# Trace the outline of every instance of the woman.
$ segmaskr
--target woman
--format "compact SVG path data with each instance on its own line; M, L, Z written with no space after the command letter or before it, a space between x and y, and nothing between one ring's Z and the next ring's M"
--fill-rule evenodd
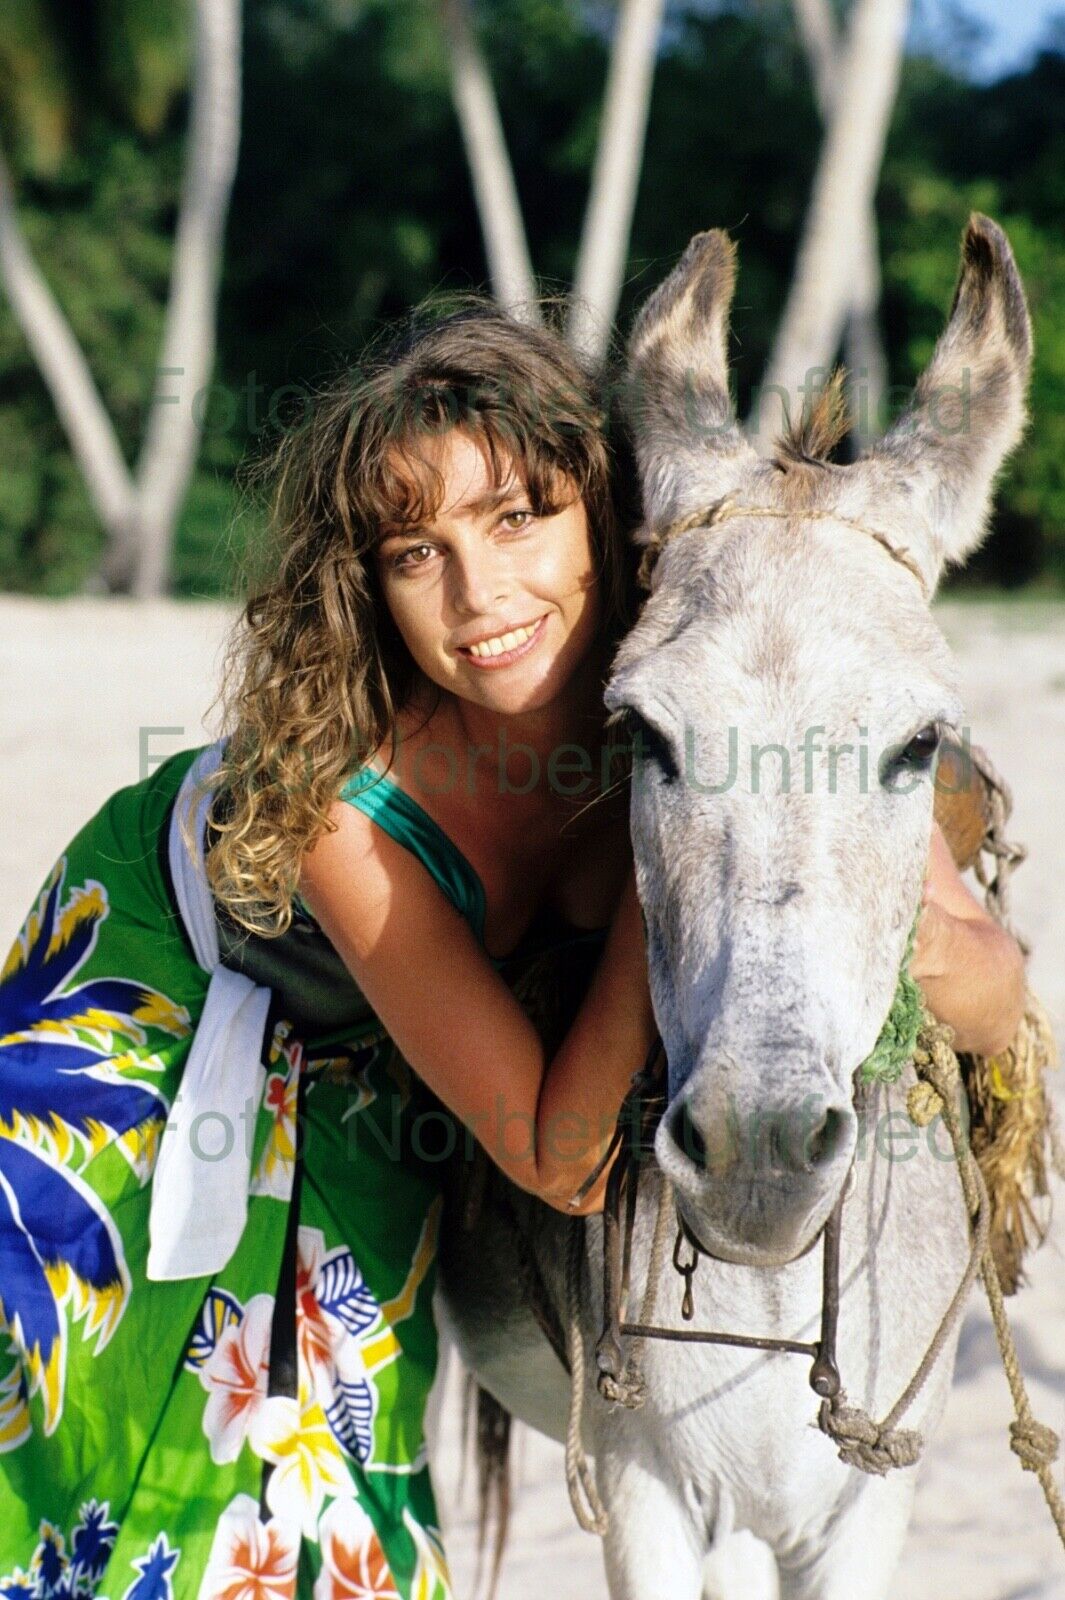
M276 461L277 568L248 604L224 685L229 739L179 755L106 803L57 862L8 959L0 988L0 1308L11 1349L0 1383L0 1590L9 1595L108 1595L113 1600L383 1596L444 1597L449 1593L421 1430L437 1350L430 1306L440 1195L428 1089L456 1114L515 1182L566 1209L604 1150L622 1098L654 1035L621 788L614 783L600 697L611 649L627 620L628 566L609 481L610 461L595 386L554 332L529 329L478 302L440 321L418 321L317 402L306 425L283 440ZM914 971L968 1048L988 1046L1019 995L1012 953L965 890L937 841ZM571 1024L551 1058L513 991L545 949L588 978ZM602 1179L577 1209L601 1207Z

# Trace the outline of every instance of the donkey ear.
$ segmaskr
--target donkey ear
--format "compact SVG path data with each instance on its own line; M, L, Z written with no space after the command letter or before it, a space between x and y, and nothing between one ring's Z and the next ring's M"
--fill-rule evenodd
M643 482L645 505L650 519L657 522L695 507L735 484L737 464L758 459L736 423L729 394L727 363L728 316L735 284L735 248L724 231L714 230L694 235L677 266L641 309L629 336L626 405Z
M1022 282L1005 232L989 218L974 212L964 234L959 277L948 323L902 417L862 461L873 469L869 487L874 493L885 466L894 469L899 485L912 495L918 517L911 546L923 565L931 588L945 565L963 563L983 539L996 473L1022 435L1027 418L1025 402L1032 357L1031 329Z

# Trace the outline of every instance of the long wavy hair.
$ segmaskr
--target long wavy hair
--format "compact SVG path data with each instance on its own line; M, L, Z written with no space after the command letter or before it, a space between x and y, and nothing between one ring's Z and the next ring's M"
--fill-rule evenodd
M630 459L609 399L609 381L588 369L561 337L559 305L545 301L543 327L519 322L479 295L426 303L399 325L383 329L356 365L312 396L302 419L244 472L247 486L268 489L267 576L251 580L242 613L230 641L218 701L228 739L220 769L206 783L211 842L205 865L211 890L232 920L250 932L274 937L288 929L303 854L329 825L328 812L353 770L383 745L395 753L397 717L415 686L416 671L381 593L373 552L382 534L431 519L445 490L441 476L418 452L419 437L460 427L483 445L498 487L516 466L538 516L561 510L560 486L568 481L584 501L599 572L604 629L615 642L632 619L635 566L624 524L632 518L630 477L615 466Z

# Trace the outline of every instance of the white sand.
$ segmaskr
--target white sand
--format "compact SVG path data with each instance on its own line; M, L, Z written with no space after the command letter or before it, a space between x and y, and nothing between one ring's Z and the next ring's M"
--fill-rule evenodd
M202 715L214 692L218 649L229 613L219 605L98 601L40 602L0 596L0 947L5 950L53 859L74 831L115 787L138 780L144 763L202 739ZM1008 1398L986 1312L975 1297L964 1327L956 1383L945 1424L928 1451L912 1530L892 1600L1065 1600L1065 1565L1033 1478L1021 1472L1007 1445ZM1062 1037L1065 1017L1065 815L1058 787L1065 772L1065 607L943 605L940 618L959 656L974 739L986 747L1015 790L1014 835L1028 844L1032 858L1016 878L1016 918L1033 942L1032 978ZM519 1429L513 1530L501 1580L501 1600L606 1600L597 1541L576 1528L565 1496L560 1448ZM1065 1433L1065 1199L1060 1199L1052 1236L1032 1263L1031 1284L1009 1305L1037 1416ZM470 1487L458 1496L457 1374L449 1371L434 1470L459 1597L470 1600L475 1539L474 1500ZM1057 1101L1065 1108L1065 1086L1058 1080Z

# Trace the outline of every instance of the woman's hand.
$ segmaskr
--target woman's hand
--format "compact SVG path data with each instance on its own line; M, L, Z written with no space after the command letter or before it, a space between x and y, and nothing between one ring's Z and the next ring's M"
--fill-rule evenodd
M934 824L924 893L911 969L934 1016L954 1028L956 1049L988 1056L1004 1051L1016 1035L1024 1010L1025 972L1023 955L1014 938L999 926L968 890L956 867L940 827Z

